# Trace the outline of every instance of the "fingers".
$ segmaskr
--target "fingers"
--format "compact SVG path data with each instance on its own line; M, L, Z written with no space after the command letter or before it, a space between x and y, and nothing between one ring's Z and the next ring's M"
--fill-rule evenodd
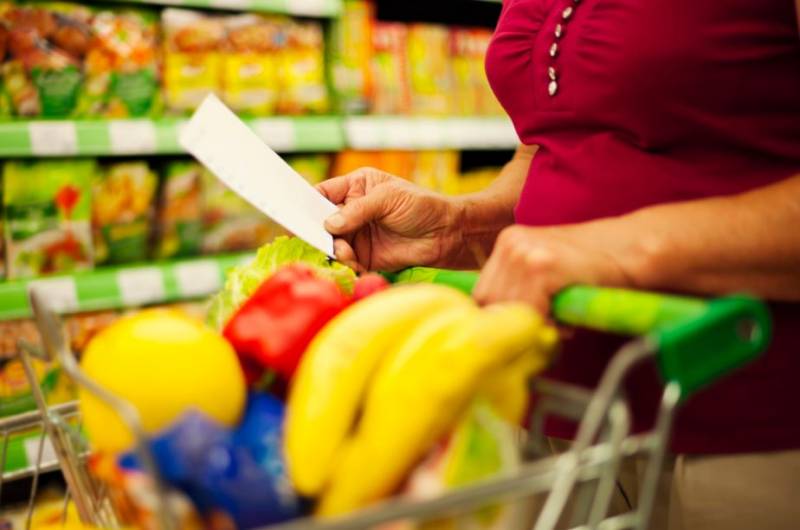
M330 201L335 204L343 204L348 195L353 184L352 179L349 175L331 178L317 185L317 190Z
M338 212L327 219L324 227L333 235L342 235L355 232L369 223L382 217L391 211L393 199L389 189L385 187L379 186L363 197L351 200L344 204Z
M336 239L334 242L334 249L337 260L341 263L353 269L358 273L366 272L364 266L359 263L356 255L351 245L346 241L342 239Z
M362 167L345 175L332 178L325 181L317 185L317 189L329 200L335 204L342 204L349 198L362 196L368 193L370 188L392 179L392 175L371 167Z

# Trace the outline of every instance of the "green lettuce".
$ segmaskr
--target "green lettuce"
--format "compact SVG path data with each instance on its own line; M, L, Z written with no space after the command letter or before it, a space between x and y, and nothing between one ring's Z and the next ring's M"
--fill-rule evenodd
M299 239L282 236L259 249L256 256L252 262L235 268L229 272L223 289L212 298L208 314L208 324L218 330L223 329L226 323L241 306L271 274L284 265L299 262L314 268L318 275L328 278L336 282L345 293L352 293L356 276L354 271L347 266L331 260L322 252Z

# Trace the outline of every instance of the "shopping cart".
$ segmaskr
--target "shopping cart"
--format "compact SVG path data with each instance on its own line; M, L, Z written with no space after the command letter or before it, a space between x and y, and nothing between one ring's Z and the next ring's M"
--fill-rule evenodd
M538 510L519 527L541 530L556 528L604 529L647 528L666 451L675 409L691 394L758 356L767 344L771 332L769 315L761 303L743 296L710 301L621 290L577 286L565 290L554 299L554 314L561 323L636 336L613 357L594 391L539 379L532 383L540 397L532 413L529 432L521 436L520 448L525 461L516 472L458 489L431 500L393 499L341 519L322 520L304 519L274 527L270 530L324 530L386 528L391 523L428 524L445 521L492 506L518 506L522 513L538 499ZM167 530L176 529L176 518L165 500L168 488L160 479L135 409L86 377L75 362L58 317L48 308L46 292L31 291L31 303L47 356L58 360L74 381L116 410L134 433L138 455L158 492L156 503L157 525ZM122 522L115 514L106 491L94 481L86 469L85 446L73 426L62 421L60 409L48 408L33 384L45 435L52 441L72 499L83 522L98 526L115 527ZM665 383L654 427L649 432L634 434L622 383L632 369L649 359L654 360ZM636 506L625 513L608 513L622 461L633 456L647 462ZM567 452L551 455L541 428L545 418L557 415L578 422L576 439ZM421 280L447 283L469 291L474 284L474 275L420 269L409 275ZM21 355L28 368L35 350L23 344Z

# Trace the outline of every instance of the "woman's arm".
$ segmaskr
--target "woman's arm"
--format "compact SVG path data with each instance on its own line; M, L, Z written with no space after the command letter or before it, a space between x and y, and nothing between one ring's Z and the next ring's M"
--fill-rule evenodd
M476 193L457 198L456 203L458 213L456 218L460 226L463 239L461 246L462 252L455 255L451 263L446 264L452 268L473 268L482 264L476 263L476 253L488 256L500 231L514 223L514 208L517 203L538 146L520 145L511 160L504 166L496 180L488 188Z
M648 207L624 216L559 227L531 228L515 226L503 231L481 278L475 295L484 302L515 299L528 301L547 311L551 296L566 286L577 283L678 291L712 295L744 291L775 300L800 300L800 175L744 194Z

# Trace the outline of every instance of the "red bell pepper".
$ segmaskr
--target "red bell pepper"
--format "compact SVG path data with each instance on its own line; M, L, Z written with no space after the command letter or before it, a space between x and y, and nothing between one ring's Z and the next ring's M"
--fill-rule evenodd
M317 276L310 267L300 264L293 264L279 270L264 282L233 316L223 330L223 334L237 352L247 373L248 381L252 383L266 370L272 370L287 380L292 377L304 352L312 339L323 326L349 304L350 298L331 280Z

